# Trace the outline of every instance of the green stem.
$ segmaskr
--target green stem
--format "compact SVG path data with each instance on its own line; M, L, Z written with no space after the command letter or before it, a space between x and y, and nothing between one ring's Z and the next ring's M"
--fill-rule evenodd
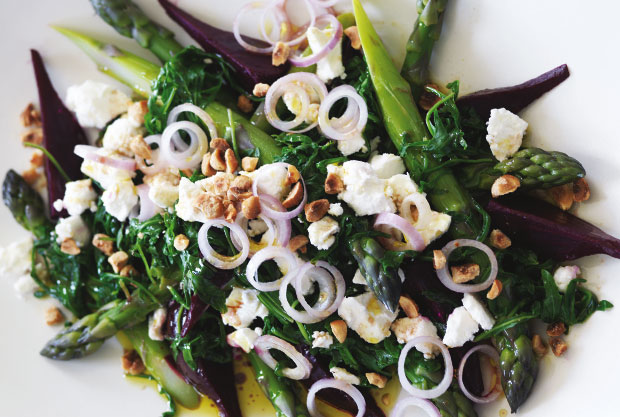
M26 147L29 147L37 149L44 153L44 154L49 160L56 168L63 177L66 182L71 182L71 179L60 165L53 155L44 147L30 142L25 142L22 144Z

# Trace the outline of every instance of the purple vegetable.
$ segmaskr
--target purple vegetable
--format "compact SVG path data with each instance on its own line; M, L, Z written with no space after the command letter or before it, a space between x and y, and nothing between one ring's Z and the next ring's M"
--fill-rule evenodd
M460 108L469 107L473 108L480 117L484 120L488 119L491 109L498 108L505 108L514 113L518 113L534 101L561 83L568 78L570 74L567 65L564 64L535 78L518 85L507 87L492 89L485 89L462 97L457 100L457 103Z
M192 296L189 310L184 310L180 321L181 333L181 337L185 337L187 334L199 320L202 315L207 310L209 306L200 300L198 295L194 294ZM164 335L168 338L175 338L177 331L177 318L180 307L180 304L173 300L168 303L168 306L166 320L163 331Z
M334 389L325 389L317 392L317 397L336 408L344 411L353 415L357 414L357 405L351 397L341 391ZM300 381L308 390L316 382L325 378L332 378L329 368L319 361L315 356L311 354L309 346L305 345L298 345L297 348L302 354L312 365L312 370L309 378L301 381ZM360 389L366 401L366 410L365 417L385 417L384 412L379 408L374 399L366 390Z
M212 52L222 55L236 69L238 78L246 90L251 91L256 83L271 83L287 73L289 67L288 64L276 67L271 64L271 55L261 55L247 51L237 42L232 33L214 27L195 18L167 0L158 0L169 16L176 22L207 52ZM253 39L249 42L260 44L261 42Z
M40 55L37 51L33 49L31 55L38 91L41 113L43 136L43 146L57 161L71 179L76 180L82 177L80 170L81 159L72 152L76 144L87 144L87 137L74 116L65 106L52 85ZM56 211L52 204L55 200L64 198L65 188L65 180L55 166L46 158L45 163L49 201L50 216L53 220L61 216L62 212Z
M485 208L491 216L493 225L521 244L533 250L544 257L548 257L558 261L565 261L595 254L605 254L620 259L620 240L606 233L597 227L581 219L550 204L533 198L519 195L504 197L500 199L491 199Z

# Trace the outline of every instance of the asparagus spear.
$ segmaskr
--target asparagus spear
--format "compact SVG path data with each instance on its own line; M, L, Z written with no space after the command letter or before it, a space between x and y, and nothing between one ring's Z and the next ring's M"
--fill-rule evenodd
M38 237L42 237L50 223L46 216L44 203L40 195L17 173L11 169L7 173L3 182L2 189L2 193L4 204L8 207L15 219L20 225L34 234Z
M443 13L446 6L447 0L417 0L417 7L418 16L413 29L406 46L406 54L401 73L404 78L409 82L414 99L418 100L428 79L428 68L434 43L439 38L443 20Z
M141 46L148 49L164 63L168 60L183 48L174 38L173 33L165 28L150 20L137 5L130 1L124 0L91 0L91 3L96 13L107 23L123 36L135 39Z

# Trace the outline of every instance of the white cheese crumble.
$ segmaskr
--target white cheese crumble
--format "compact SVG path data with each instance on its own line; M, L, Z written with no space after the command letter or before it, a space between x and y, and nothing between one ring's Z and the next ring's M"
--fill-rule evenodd
M318 221L312 223L308 228L308 234L310 243L319 249L322 250L328 249L335 241L335 236L340 230L338 222L329 216L325 216Z
M61 209L59 210L55 205L55 208L59 211L64 207L71 216L81 215L85 210L89 209L92 211L96 211L96 203L97 195L92 186L92 180L88 179L67 182L65 186L65 194L63 199L60 204Z
M555 282L560 292L564 293L567 289L570 282L571 281L579 276L581 272L579 267L575 265L568 266L562 266L556 269L553 276Z
M245 353L249 353L254 347L254 343L260 335L256 331L249 328L242 328L230 333L227 337L227 342L230 346L235 347L241 348Z
M314 331L312 335L313 340L312 345L313 348L327 348L333 344L333 338L328 332L322 331Z
M164 336L162 330L166 320L167 312L166 308L160 307L153 312L149 317L148 324L148 335L151 340L162 341L164 340Z
M490 330L493 326L495 324L495 320L484 304L474 295L469 293L465 293L462 301L465 308L470 314L475 321L485 330Z
M81 169L82 173L96 181L105 190L115 183L119 181L132 179L135 175L135 172L117 168L90 160L86 159L82 162ZM110 157L119 157L116 153L107 149L100 148L97 152L98 155Z
M231 326L237 329L248 327L257 318L263 318L268 315L268 311L264 305L257 299L258 292L253 289L245 289L234 287L232 291L226 300L227 311L222 316L223 323Z
M435 211L431 211L430 220L422 225L417 222L413 224L416 229L420 233L424 240L426 245L429 245L431 242L440 237L449 229L451 222L451 216L444 213L440 213Z
M343 301L338 309L338 315L347 323L348 327L355 331L363 339L369 343L375 344L380 342L390 335L390 326L397 316L398 312L394 313L390 312L375 296L371 291L354 297L346 297Z
M267 232L268 228L267 224L261 219L257 219L253 220L249 220L248 225L248 229L247 233L249 237L255 237L263 234Z
M478 324L464 307L457 307L449 316L447 322L446 331L443 340L444 344L451 348L463 346L467 342L473 340L475 334L479 328Z
M317 67L316 74L322 81L326 83L338 77L344 78L346 76L344 67L342 63L342 46L341 42L338 42L335 48L330 51L327 56L326 56L317 62ZM313 52L320 51L330 40L333 36L334 28L327 28L322 30L312 26L307 31L307 35L308 43Z
M391 329L394 333L399 343L404 344L416 337L425 336L437 337L437 329L428 318L420 316L413 318L402 318L397 320L392 324ZM424 354L427 359L434 357L439 350L435 345L428 343L422 343L415 346L417 350Z
M115 218L121 221L125 221L129 216L134 208L138 203L138 197L136 187L130 179L116 182L105 190L101 197L103 203L106 211Z
M132 102L127 95L107 84L94 81L88 80L81 84L69 87L67 91L66 102L67 107L75 113L79 123L84 127L93 127L101 129L110 121L115 117L126 112L129 106Z
M388 179L396 175L400 174L404 174L406 170L403 160L399 156L392 154L380 154L372 157L369 162L373 170L375 171L379 178Z
M335 379L343 381L353 385L358 385L361 383L360 378L343 368L337 367L331 367L330 371Z
M176 168L172 168L152 175L145 176L143 182L150 186L148 195L155 205L165 209L173 207L179 196L179 189L180 177Z
M10 278L14 278L29 273L31 266L31 252L33 245L32 238L29 237L15 242L0 248L0 276Z
M490 146L493 155L500 161L507 159L517 152L521 145L523 137L528 126L528 123L508 110L502 108L500 109L492 109L487 125L487 134L486 139Z
M134 154L130 148L130 143L135 137L140 136L144 133L144 129L135 125L128 117L121 117L108 126L105 132L102 142L103 148L113 151L126 156L133 156Z
M367 285L367 283L362 273L361 273L360 269L357 269L353 277L352 282L355 284L363 285Z
M418 188L414 181L410 178L408 174L398 174L387 179L386 188L386 195L391 198L397 208L399 209L404 199L411 194L418 192Z
M89 229L85 223L79 215L60 219L55 227L55 232L57 236L57 242L61 243L66 239L70 238L74 240L78 247L84 247L89 243L90 235Z
M348 139L336 141L337 147L340 152L345 156L348 156L360 151L365 153L367 150L366 143L362 136Z
M328 214L337 217L343 214L343 209L341 203L331 203L329 208L328 210Z
M254 181L258 181L258 192L270 195L280 200L284 199L287 196L291 189L291 185L287 182L288 174L288 170L284 165L269 164L268 165L264 165L255 172L256 174L251 177Z

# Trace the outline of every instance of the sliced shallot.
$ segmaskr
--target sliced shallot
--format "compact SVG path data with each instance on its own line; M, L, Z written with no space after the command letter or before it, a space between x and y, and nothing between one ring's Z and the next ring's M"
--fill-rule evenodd
M366 409L366 402L364 397L360 391L357 388L350 384L341 380L330 378L324 378L314 383L309 389L306 404L309 412L312 417L325 417L318 410L316 402L316 395L318 391L325 389L336 389L341 391L351 397L356 404L358 409L357 413L354 417L361 417L365 415Z
M169 164L165 159L161 157L161 135L151 135L144 138L144 141L150 146L157 143L158 148L151 151L151 160L147 161L136 156L136 161L138 169L147 175L151 175L159 172L165 168Z
M343 140L359 138L366 125L368 117L368 109L365 101L351 85L342 85L331 90L322 102L319 108L318 117L319 126L324 135L334 140ZM330 118L329 113L334 104L344 98L348 99L347 107L343 115L338 118Z
M200 163L203 156L208 150L208 140L206 134L197 124L187 121L180 121L168 125L162 135L160 153L170 164L180 169L193 169ZM173 141L174 135L180 130L185 131L190 137L190 145L178 150Z
M401 216L412 224L424 225L428 223L432 214L431 208L425 196L418 192L410 194L402 201L400 208ZM412 206L416 207L417 211L417 220L414 220L412 214Z
M274 223L271 219L261 214L257 217L266 224L267 229L263 234L260 241L258 242L250 238L249 240L250 244L250 252L249 256L251 257L260 250L268 246L272 246L278 243L278 232ZM248 230L249 220L244 216L242 212L239 212L235 221L248 235ZM231 241L237 250L241 250L241 245L237 239L231 236Z
M384 239L390 247L386 249L393 250L406 250L423 251L426 245L423 238L420 233L416 230L414 226L401 216L391 213L379 213L375 219L374 228L386 232L391 229L397 229L403 236L406 242L400 242L395 239Z
M470 349L461 360L458 371L458 380L459 386L464 395L474 402L480 404L488 403L494 401L500 394L499 389L496 389L495 385L491 386L483 396L479 397L472 394L466 387L463 380L463 372L467 361L472 354L476 352L480 352L486 354L491 360L495 361L496 366L498 366L500 358L498 352L490 345L479 344Z
M491 286L497 275L498 271L498 264L493 250L486 245L476 240L468 239L458 239L447 243L442 250L447 260L454 250L461 247L472 247L478 249L486 254L489 259L491 267L488 278L484 282L477 284L458 284L454 282L450 273L448 263L436 272L439 279L445 287L453 291L463 293L469 293L482 291Z
M427 336L418 336L410 340L403 348L400 354L398 362L398 375L402 386L407 392L416 397L430 399L435 398L446 392L452 382L453 374L453 367L451 358L447 348L437 337ZM428 343L437 346L440 350L444 360L445 369L443 378L437 386L431 389L425 390L419 389L413 386L409 381L405 372L405 362L409 351L417 345L417 344Z
M269 352L270 349L276 349L283 353L295 363L296 368L283 368L282 373L285 377L296 380L301 380L309 377L312 369L311 363L291 344L277 337L269 335L264 335L257 338L254 343L254 349L260 358L264 361L266 365L273 369L277 367L277 362Z
M169 112L167 120L167 125L170 125L176 122L180 114L185 112L189 112L195 115L207 126L209 133L211 139L218 137L217 127L216 127L215 123L209 114L201 108L191 103L185 103L175 107ZM182 139L178 132L175 132L172 137L173 144L179 150L187 148L187 144Z
M233 269L242 264L248 258L250 246L248 237L238 224L232 224L222 219L212 219L203 224L198 233L198 242L201 253L210 264L219 269ZM219 254L213 249L208 240L208 232L211 227L222 228L227 227L236 238L241 245L241 249L239 253L233 256L227 256Z
M90 160L115 168L130 171L136 171L136 164L135 160L129 158L108 156L99 154L102 148L88 145L76 145L74 149L75 154L83 159Z
M343 34L343 30L342 25L337 18L330 14L324 14L317 18L316 21L317 27L320 23L326 26L331 26L332 32L332 36L328 42L318 51L314 51L310 56L292 55L288 58L291 64L298 67L305 67L313 65L326 56L338 45L342 38Z
M277 291L284 279L297 274L298 261L293 252L286 248L274 246L269 246L258 251L250 260L247 265L246 274L246 278L251 285L258 290L266 292L271 291ZM285 266L278 264L281 268L286 268L286 273L280 278L274 281L268 282L260 282L258 279L258 270L261 264L269 260L276 260L284 261ZM248 239L247 235L244 234L245 239ZM240 226L236 225L241 230Z
M307 194L305 184L303 178L299 177L303 187L303 196L302 200L297 207L290 211L282 211L283 208L280 202L272 196L260 192L259 185L261 175L261 171L259 170L252 184L252 192L261 199L261 212L267 216L277 221L280 220L288 220L300 214L304 207L307 200ZM288 168L289 164L282 162L270 164L270 166L280 166L284 169Z
M405 417L409 415L406 411L411 407L416 407L423 410L428 416L435 417L441 417L441 414L438 408L429 400L410 396L398 400L389 416L392 417Z
M279 246L286 247L289 243L292 231L291 220L289 219L271 218L275 223L277 234L277 243ZM265 216L269 216L270 210L274 210L278 212L286 212L286 210L279 201L275 197L265 194L261 194L260 200L261 202L261 209L264 209L267 205L267 209L265 212Z
M138 221L143 222L150 219L158 213L161 212L161 208L155 205L149 196L149 191L150 187L146 184L141 184L136 187L140 202L139 207L139 213L137 217Z

